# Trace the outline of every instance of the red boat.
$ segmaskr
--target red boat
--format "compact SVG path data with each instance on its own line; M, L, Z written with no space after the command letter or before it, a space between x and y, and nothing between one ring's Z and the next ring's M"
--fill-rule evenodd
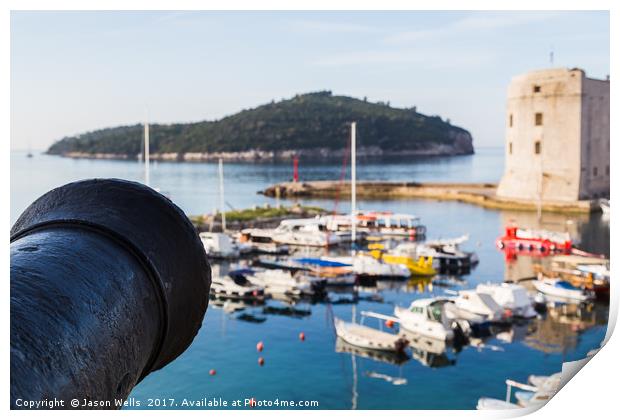
M572 243L568 233L564 233L541 230L537 230L521 229L514 226L510 226L505 228L505 235L498 238L496 244L498 248L512 254L517 253L545 256L553 254L570 254L572 249Z

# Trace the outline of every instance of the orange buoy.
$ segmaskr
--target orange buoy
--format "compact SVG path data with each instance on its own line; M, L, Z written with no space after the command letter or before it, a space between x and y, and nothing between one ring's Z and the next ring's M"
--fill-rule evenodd
M259 341L256 346L256 348L258 352L262 352L263 348L264 350L264 345L262 341Z
M386 320L385 322L385 326L389 328L393 328L394 326L394 321L392 320Z
M211 369L209 372L209 375L213 376L216 375L216 371L215 369Z
M264 362L264 358L263 357L259 357L258 360L258 364L261 366L263 366L265 361Z
M300 341L304 341L305 339L305 335L302 331L299 335L299 339Z

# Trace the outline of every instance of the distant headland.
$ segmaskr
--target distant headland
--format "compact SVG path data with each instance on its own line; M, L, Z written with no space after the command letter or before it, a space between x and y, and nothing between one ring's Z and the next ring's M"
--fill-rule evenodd
M395 108L386 103L371 103L364 99L332 95L331 91L320 91L296 96L292 98L259 106L218 120L181 124L152 124L150 132L150 157L156 160L191 161L207 161L221 158L228 161L250 161L285 160L295 156L312 159L328 160L340 158L347 152L347 140L349 136L349 122L356 121L358 128L358 145L357 154L359 158L457 155L474 154L472 137L467 130L453 125L438 116L427 116L417 112L417 108ZM143 125L138 124L98 130L71 137L66 137L56 142L47 150L48 154L79 158L122 159L135 159L140 156L143 146Z

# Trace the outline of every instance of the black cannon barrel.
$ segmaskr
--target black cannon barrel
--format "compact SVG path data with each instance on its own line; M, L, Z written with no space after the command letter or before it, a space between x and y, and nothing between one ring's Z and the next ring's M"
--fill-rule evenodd
M71 183L46 193L27 208L11 229L10 365L11 408L30 408L38 401L44 409L48 400L64 401L60 408L71 408L70 401L102 401L105 408L116 408L116 400L125 399L136 384L151 372L161 368L179 356L191 343L201 326L208 303L211 273L204 249L193 226L181 210L164 196L141 184L117 179L96 179Z

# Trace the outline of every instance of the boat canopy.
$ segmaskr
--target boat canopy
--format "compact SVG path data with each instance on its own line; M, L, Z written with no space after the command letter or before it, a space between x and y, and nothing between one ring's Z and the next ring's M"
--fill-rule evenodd
M316 265L323 267L340 267L351 266L351 264L344 263L336 261L329 260L325 260L320 258L298 258L293 260L302 264Z
M557 281L555 285L558 287L568 290L582 290L577 287L574 286L570 283L566 281Z

